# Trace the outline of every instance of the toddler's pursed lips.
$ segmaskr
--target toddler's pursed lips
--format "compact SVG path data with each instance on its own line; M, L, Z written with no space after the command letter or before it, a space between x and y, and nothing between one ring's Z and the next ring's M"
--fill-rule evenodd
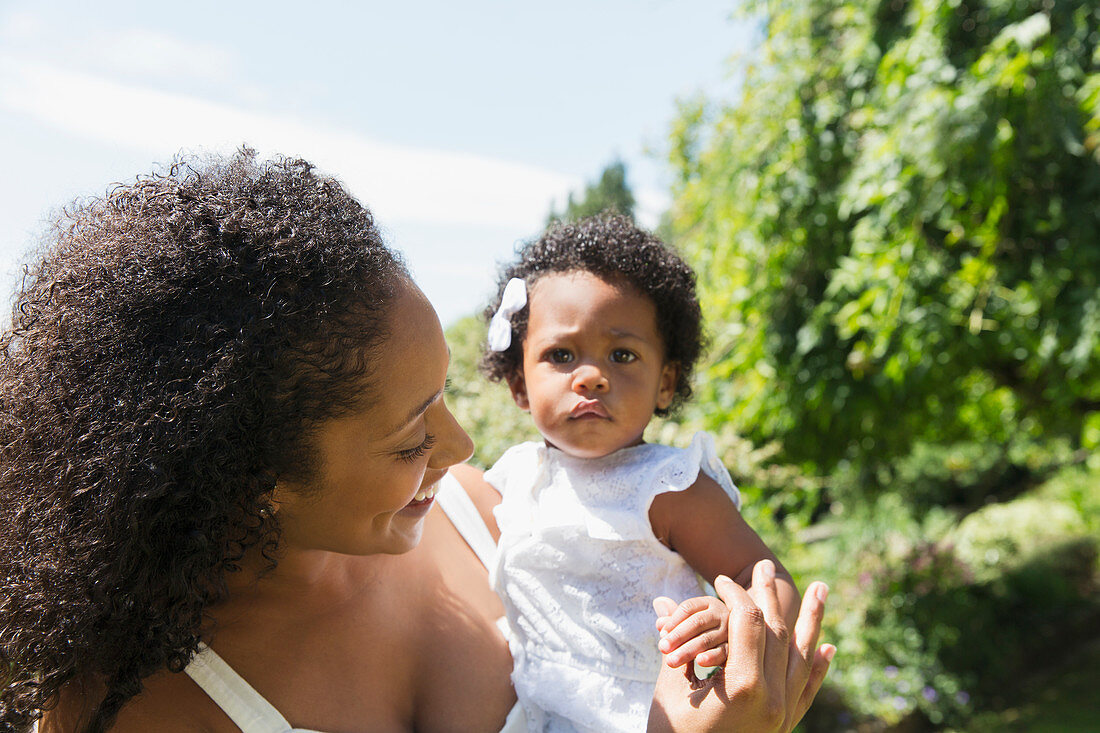
M593 417L607 419L611 416L599 400L589 400L580 400L571 410L569 416L570 419L576 419L586 417Z

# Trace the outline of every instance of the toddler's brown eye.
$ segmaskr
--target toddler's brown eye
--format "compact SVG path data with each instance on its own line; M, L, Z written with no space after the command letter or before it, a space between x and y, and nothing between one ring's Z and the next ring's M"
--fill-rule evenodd
M549 355L550 360L554 363L561 364L569 363L573 361L573 354L569 351L565 349L556 349L551 351Z
M611 361L615 363L629 363L635 361L638 357L632 352L625 349L616 349L611 354Z

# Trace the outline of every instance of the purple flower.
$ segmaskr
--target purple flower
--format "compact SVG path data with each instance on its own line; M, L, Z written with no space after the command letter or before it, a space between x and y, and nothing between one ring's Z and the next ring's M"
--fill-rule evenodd
M884 673L887 678L893 678L897 676L898 672L898 668L894 665L890 665L884 668Z
M905 699L901 696L895 696L893 699L893 704L895 708L900 711L905 709L907 707L907 703Z
M964 691L959 691L955 696L956 700L959 704L964 705L968 704L970 700L970 696L968 692Z
M929 686L925 686L922 690L922 695L925 700L929 702L935 702L938 698L938 694L935 689Z

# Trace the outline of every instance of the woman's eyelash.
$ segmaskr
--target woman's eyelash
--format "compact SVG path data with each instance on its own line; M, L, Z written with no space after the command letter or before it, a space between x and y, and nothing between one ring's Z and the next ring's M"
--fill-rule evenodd
M420 458L435 445L435 436L431 434L426 434L424 440L418 445L412 448L397 451L397 455L400 460L411 462Z

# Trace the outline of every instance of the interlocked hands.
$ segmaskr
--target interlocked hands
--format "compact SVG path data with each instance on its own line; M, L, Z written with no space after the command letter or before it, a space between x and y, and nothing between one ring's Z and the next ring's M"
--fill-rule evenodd
M728 659L704 684L693 683L692 675L675 670L669 662L683 663L678 657L663 664L651 707L648 729L651 733L677 732L704 732L789 733L807 711L821 685L836 649L830 644L817 645L828 587L817 581L807 588L793 632L787 628L781 614L775 584L775 565L768 559L755 565L751 588L747 591L725 576L717 577L714 588L728 609ZM671 630L665 639L676 633L678 625L698 610L686 603L679 605L664 597L654 600L659 628Z

